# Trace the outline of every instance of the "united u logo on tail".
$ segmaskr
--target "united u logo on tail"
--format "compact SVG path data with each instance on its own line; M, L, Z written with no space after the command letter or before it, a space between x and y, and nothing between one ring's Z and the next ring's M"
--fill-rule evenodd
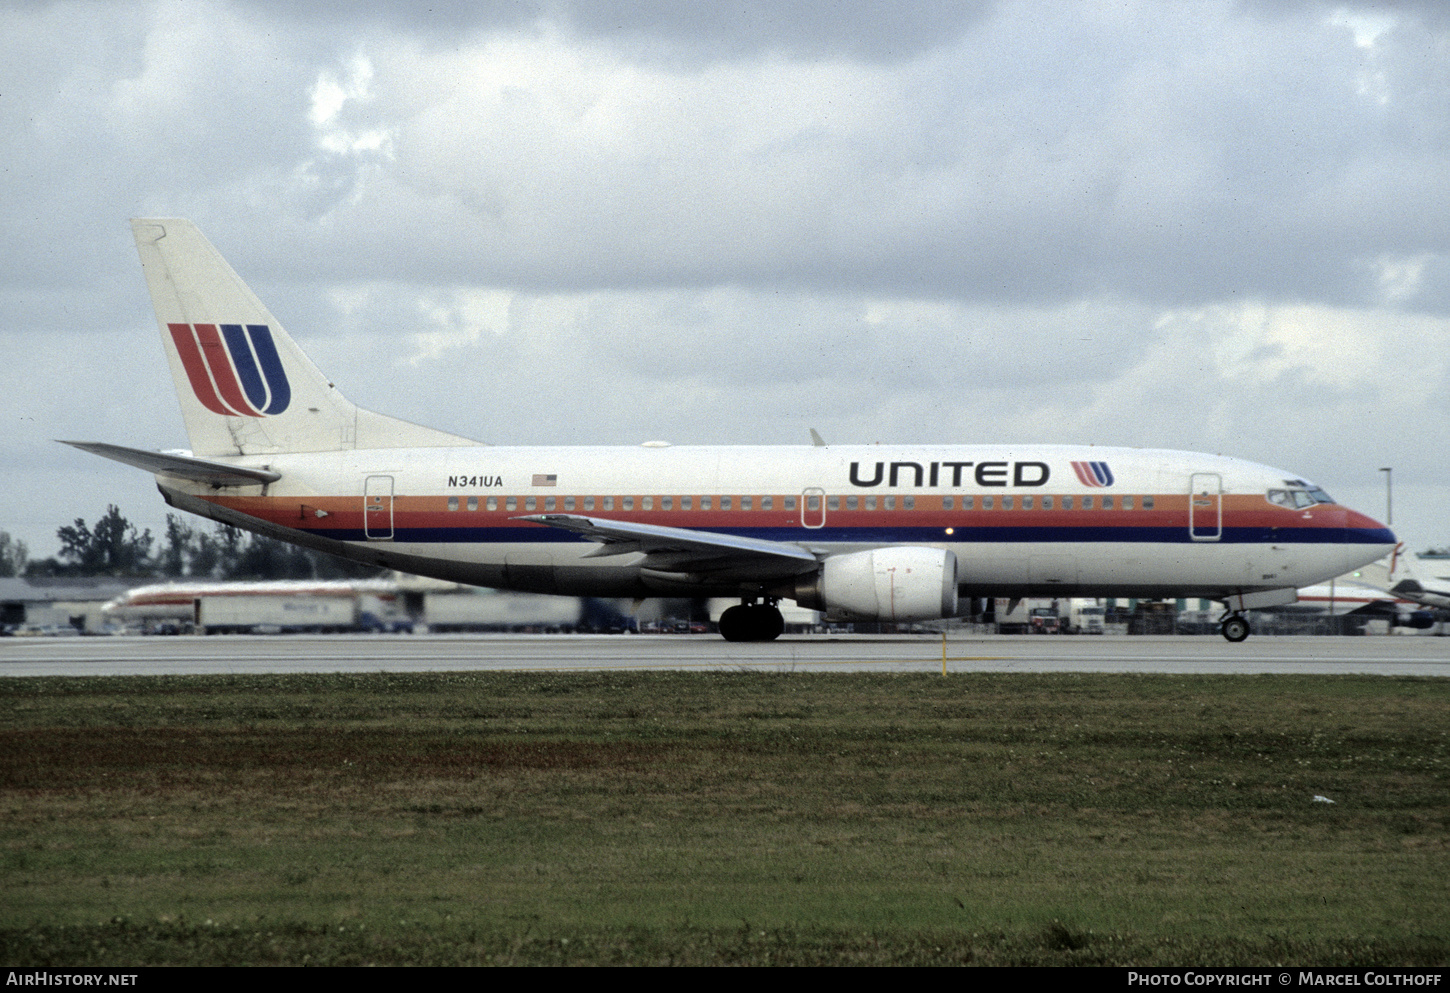
M1072 461L1071 464L1079 481L1084 485L1090 487L1104 487L1111 486L1115 480L1107 463L1103 461Z
M221 415L258 417L279 414L287 409L292 394L268 325L168 323L168 327L195 395L208 410Z

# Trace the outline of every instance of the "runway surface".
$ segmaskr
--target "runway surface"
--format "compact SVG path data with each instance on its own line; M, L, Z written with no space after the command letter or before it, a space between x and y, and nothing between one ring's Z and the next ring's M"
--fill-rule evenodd
M1009 672L1103 672L1261 674L1284 673L1450 676L1450 639L1423 637L1256 637L1235 646L1215 636L1152 637L1024 636L942 638L927 636L789 637L767 644L731 644L713 636L275 635L271 636L0 638L0 677L58 675L265 674L315 672L673 670L774 671Z

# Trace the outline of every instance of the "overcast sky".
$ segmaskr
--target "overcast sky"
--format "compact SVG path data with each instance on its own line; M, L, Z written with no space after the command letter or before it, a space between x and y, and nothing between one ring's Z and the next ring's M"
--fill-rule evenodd
M0 525L42 558L58 551L55 528L114 504L157 532L166 513L149 475L53 443L58 437L166 449L187 447L127 218L174 214L192 218L352 401L495 444L807 443L813 426L830 442L1061 442L1177 448L1239 455L1315 479L1342 501L1384 519L1386 465L1394 468L1394 526L1415 550L1450 540L1450 16L1441 3L821 3L383 2L335 4L188 3L0 3L2 362L0 366Z

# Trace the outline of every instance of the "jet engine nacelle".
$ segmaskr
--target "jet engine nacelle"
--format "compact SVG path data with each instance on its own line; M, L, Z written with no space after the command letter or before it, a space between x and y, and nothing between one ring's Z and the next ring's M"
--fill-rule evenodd
M953 617L957 610L957 559L952 551L923 547L891 547L828 557L814 577L798 581L795 599L804 608L826 611L833 618L848 620L910 621Z

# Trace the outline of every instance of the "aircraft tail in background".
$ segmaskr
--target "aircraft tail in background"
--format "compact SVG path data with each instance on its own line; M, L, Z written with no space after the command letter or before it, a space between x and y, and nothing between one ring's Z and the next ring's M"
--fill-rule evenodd
M131 223L194 456L210 456L479 445L476 441L365 410L349 402L317 368L193 223L181 218L141 218Z

